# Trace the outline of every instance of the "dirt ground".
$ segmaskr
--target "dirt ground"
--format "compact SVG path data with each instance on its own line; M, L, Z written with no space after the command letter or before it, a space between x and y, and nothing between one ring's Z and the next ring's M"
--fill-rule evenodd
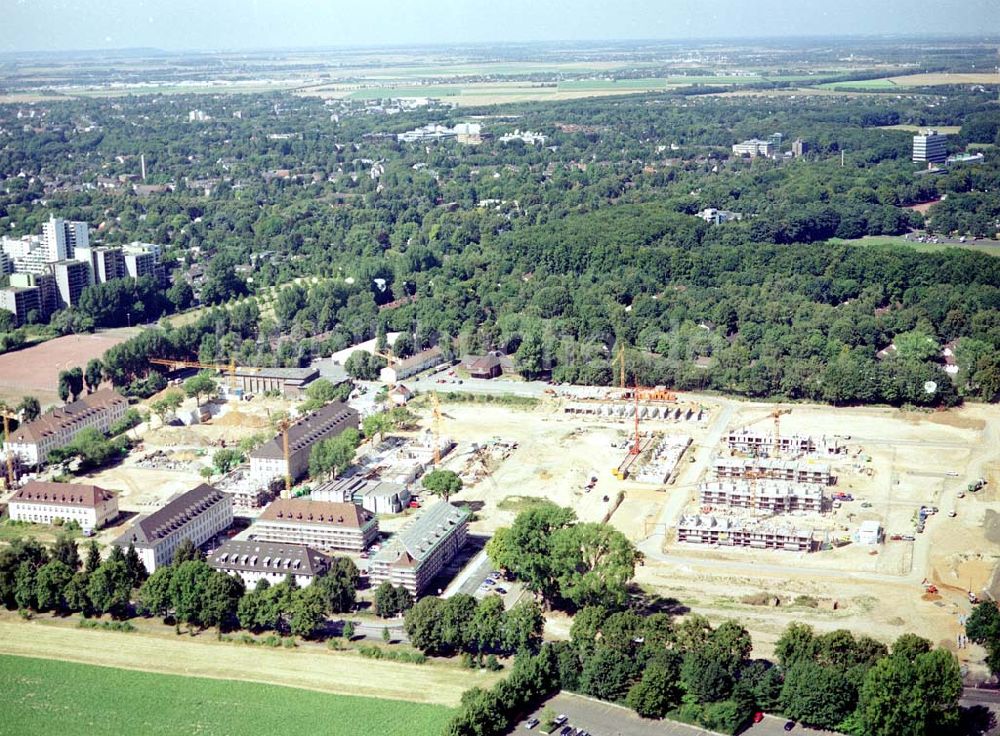
M99 334L71 335L53 339L25 349L10 352L0 355L0 398L16 404L24 395L32 395L39 399L44 407L58 402L57 384L59 371L75 367L84 368L91 358L100 358L106 350L124 341L131 333L128 329L105 331Z
M766 432L772 431L771 406L709 397L684 397L715 404L702 424L656 426L667 434L689 434L694 443L679 465L675 482L657 487L614 479L610 471L622 458L621 444L631 427L622 422L566 416L553 400L534 410L455 404L442 406L441 432L459 440L459 449L446 465L456 470L464 468L470 445L496 438L519 445L486 479L465 488L455 499L476 504L478 516L472 530L488 533L510 523L529 498L547 499L574 508L581 520L601 520L621 490L625 497L609 521L636 542L647 558L636 574L640 585L717 621L737 617L751 629L759 655L767 655L789 621L802 620L823 631L843 627L887 642L911 630L955 651L963 662L982 668L980 648L955 650L960 616L969 612L968 590L980 594L992 584L1000 555L1000 499L995 496L1000 478L1000 408L976 405L950 412L903 412L891 409L839 409L797 404L781 420L781 432L807 434L844 444L846 452L828 459L839 481L828 490L851 492L856 499L825 515L795 514L794 525L815 528L818 539L840 540L845 545L812 553L738 549L730 551L676 543L673 530L681 513L695 511L697 484L706 477L711 457L723 451L720 440L725 429L748 426ZM851 541L860 523L868 518L880 521L887 535L915 535L916 541L890 541L872 548ZM921 504L940 508L920 535L915 532L915 515ZM980 493L965 493L967 484L982 476L992 482ZM938 595L924 595L924 578L939 588ZM587 494L583 487L591 475L598 478L596 489ZM754 605L767 597L778 598L778 606ZM552 620L547 628L558 635L561 622Z

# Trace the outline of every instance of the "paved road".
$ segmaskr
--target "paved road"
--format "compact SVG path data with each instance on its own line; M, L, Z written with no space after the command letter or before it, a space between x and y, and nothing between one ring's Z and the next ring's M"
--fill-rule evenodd
M569 716L568 724L585 730L594 736L716 736L716 732L677 722L643 720L628 708L568 693L559 693L537 710L533 717L538 717L545 706ZM752 736L784 736L785 719L768 716L760 723L754 725L742 733ZM792 736L819 736L833 733L797 727L791 732ZM515 733L526 736L534 732L525 730L522 722L516 725Z

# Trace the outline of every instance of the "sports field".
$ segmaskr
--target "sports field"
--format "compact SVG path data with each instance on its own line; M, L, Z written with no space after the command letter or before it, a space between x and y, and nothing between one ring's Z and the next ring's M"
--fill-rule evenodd
M1000 257L1000 244L996 241L984 241L960 243L953 242L941 243L922 243L900 237L884 236L872 236L853 240L833 239L829 242L867 247L880 248L899 246L907 247L919 252L926 253L953 250L965 250L983 253L996 257Z
M159 674L0 654L0 680L4 686L0 732L25 736L124 734L173 735L182 734L261 736L284 734L342 736L433 736L442 732L453 711L441 706L320 693L275 685Z

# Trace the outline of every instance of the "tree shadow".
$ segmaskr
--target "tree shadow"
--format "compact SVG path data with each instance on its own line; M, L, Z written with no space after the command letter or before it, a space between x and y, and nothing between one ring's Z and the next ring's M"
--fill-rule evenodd
M997 718L995 713L989 708L984 705L976 705L968 707L960 707L960 721L958 733L962 736L984 736L993 732L997 725Z

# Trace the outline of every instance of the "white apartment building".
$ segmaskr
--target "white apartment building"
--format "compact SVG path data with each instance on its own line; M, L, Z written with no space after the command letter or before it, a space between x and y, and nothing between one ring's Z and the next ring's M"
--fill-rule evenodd
M196 546L200 546L217 534L231 526L233 519L233 502L231 496L207 484L203 484L176 497L163 507L138 521L124 534L115 541L116 546L126 548L132 543L149 574L172 562L175 551L184 539L188 539Z
M307 545L327 550L343 550L358 553L362 552L378 539L378 523L373 514L352 503L339 503L293 498L275 500L269 504L250 528L249 534L252 539L264 542Z
M36 467L44 464L52 450L66 446L84 429L91 427L106 433L111 425L123 417L129 404L125 398L112 389L104 388L62 407L52 409L33 421L20 426L4 444L4 453L11 452L18 457L20 463L29 467Z
M89 246L89 227L87 223L76 221L69 221L51 216L49 220L43 225L42 240L47 252L48 261L53 262L74 258L76 247L85 248Z
M50 524L59 519L65 522L76 521L85 532L99 529L118 516L118 504L117 495L111 491L92 485L31 481L17 491L8 502L8 514L12 520L31 523Z

